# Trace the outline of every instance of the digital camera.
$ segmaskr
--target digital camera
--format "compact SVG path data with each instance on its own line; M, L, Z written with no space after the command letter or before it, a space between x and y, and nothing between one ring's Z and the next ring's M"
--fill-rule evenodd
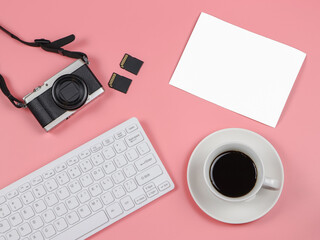
M42 86L35 88L33 92L25 96L23 99L26 105L44 129L48 131L63 121L67 119L79 109L90 102L104 92L103 87L85 62L81 59L79 59L46 81Z

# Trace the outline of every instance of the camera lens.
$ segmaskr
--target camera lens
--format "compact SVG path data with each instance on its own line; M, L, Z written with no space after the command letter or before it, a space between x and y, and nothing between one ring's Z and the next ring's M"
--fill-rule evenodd
M53 85L52 90L52 95L55 103L60 107L66 110L74 110L79 108L86 102L88 95L88 91L87 86L83 79L75 75L71 74L67 74L58 78Z

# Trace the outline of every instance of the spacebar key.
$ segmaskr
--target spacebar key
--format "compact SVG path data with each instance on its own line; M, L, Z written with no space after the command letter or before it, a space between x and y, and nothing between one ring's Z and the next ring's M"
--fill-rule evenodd
M93 230L108 222L108 219L105 213L105 212L102 211L98 213L81 222L80 223L75 225L71 228L53 238L52 240L66 240L66 239L70 240L74 240L78 239Z

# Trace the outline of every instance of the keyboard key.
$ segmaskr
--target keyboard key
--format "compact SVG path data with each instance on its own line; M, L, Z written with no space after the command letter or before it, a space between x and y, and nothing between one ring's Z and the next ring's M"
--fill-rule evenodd
M125 135L126 137L126 132L123 130L122 130L118 132L114 135L115 139L119 140L119 139L124 137Z
M46 180L45 184L44 184L47 190L48 191L50 192L58 188L58 185L56 181L54 180L56 179L51 179L47 181Z
M41 176L40 176L33 178L31 182L32 185L34 186L42 182L43 180Z
M12 226L16 226L20 224L23 221L20 214L18 213L16 213L12 215L9 217L9 220Z
M129 178L135 175L136 173L136 171L133 165L129 165L125 167L124 166L123 170L126 176Z
M54 170L50 170L45 173L43 175L44 178L47 179L51 177L55 174Z
M99 153L94 155L91 157L91 160L95 166L97 166L103 163L104 161L104 160L101 154Z
M6 204L4 204L0 206L0 218L3 218L9 215L11 212L9 208Z
M106 210L108 214L110 217L111 218L115 218L122 214L123 212L119 204L117 203L115 203L106 208Z
M51 225L46 225L48 226L44 227L42 231L43 233L46 238L49 238L55 235L56 233L56 232L53 226Z
M56 218L52 210L50 209L48 210L42 214L42 216L44 220L46 223L50 223L52 221Z
M64 240L69 239L71 235L74 239L79 239L84 235L92 231L108 222L108 219L106 215L103 211L101 211L96 214L91 216L85 220L67 230L56 236L55 236L54 240ZM67 221L69 221L68 218L67 216Z
M77 199L75 198L77 197L73 197L69 198L66 202L67 207L71 210L79 206L79 203Z
M101 209L103 206L100 200L98 198L93 200L91 201L90 201L89 205L93 212L95 212Z
M90 215L91 213L91 211L87 205L85 205L81 206L78 210L78 212L81 218L84 218Z
M90 151L88 150L86 150L82 152L79 154L80 159L83 159L91 155Z
M148 199L146 197L145 195L140 195L139 197L135 198L135 200L136 204L140 204Z
M143 155L149 152L150 150L150 149L147 143L145 142L142 143L137 146L138 152L141 154L139 155Z
M66 169L67 167L68 166L64 163L62 164L61 164L55 167L55 171L58 173Z
M162 173L162 172L161 168L157 165L155 166L154 166L137 175L135 178L136 178L137 182L139 185L143 185L148 182L161 175Z
M40 216L37 216L31 220L30 223L33 229L36 230L42 227L44 224Z
M112 161L108 161L104 164L103 165L103 169L105 170L106 174L109 174L115 171L116 169L116 168Z
M22 185L18 188L19 192L23 193L24 192L27 190L29 190L31 187L32 186L28 183L26 183Z
M84 203L90 200L91 197L90 196L87 190L84 190L77 195L81 203Z
M158 190L155 188L153 188L153 189L147 192L147 196L150 198L158 194Z
M35 200L35 199L32 193L31 192L27 192L23 194L22 193L21 198L22 200L25 205L27 205Z
M102 193L102 189L101 188L98 184L95 184L89 187L89 191L91 195L92 196L94 197L101 194Z
M117 153L120 153L126 150L127 148L123 141L118 141L114 143L114 147Z
M112 191L114 195L116 198L120 198L125 195L125 191L121 185L116 187L112 190Z
M92 175L95 181L102 179L105 175L102 169L101 168L97 168L91 172Z
M24 208L21 212L23 218L26 220L34 216L35 214L33 210L29 205L28 207Z
M21 225L18 227L18 230L21 236L25 236L31 233L32 231L30 225L27 223L25 223Z
M136 160L139 156L135 149L131 148L133 149L128 150L126 153L126 157L127 157L129 161L132 161Z
M126 130L129 134L130 133L137 129L137 125L135 124L133 124L131 125L127 127L126 126Z
M64 172L58 175L57 176L56 178L59 184L62 185L63 185L69 182L70 180L66 172Z
M70 166L74 165L75 164L79 161L77 157L75 156L67 160L67 164Z
M107 177L100 182L100 183L104 190L106 191L113 187L114 185L111 179L112 178Z
M115 172L112 176L113 179L116 184L118 184L125 180L125 178L122 172L123 171L119 171Z
M58 189L56 193L57 193L58 198L61 200L63 200L70 196L70 194L67 188L66 187L62 187Z
M144 139L141 133L140 132L136 132L132 134L125 138L125 140L128 146L131 147L139 143Z
M114 201L114 199L111 193L109 192L106 193L101 196L102 202L106 205L107 205Z
M68 214L67 213L66 218L67 220L70 225L74 224L79 221L79 217L76 212L72 212ZM81 228L77 229L80 230L80 229Z
M93 182L93 181L90 175L88 174L84 175L80 178L80 181L83 187L86 187L92 184Z
M155 184L152 182L147 184L146 184L143 188L145 192L147 192L154 188L155 188Z
M22 208L23 205L22 204L19 198L15 198L13 199L8 201L8 204L12 211L16 211Z
M109 147L107 148L102 151L105 158L108 160L115 156L115 153L111 147Z
M127 163L127 161L123 155L120 155L116 157L115 156L114 161L118 168L120 168L126 165Z
M14 190L8 193L6 194L8 195L6 195L8 199L10 199L17 196L18 195L18 191L16 190Z
M71 182L68 186L72 194L73 192L73 194L76 193L82 189L80 183L78 181L74 181L72 182Z
M91 151L94 153L100 151L102 149L102 145L99 143L95 144L95 145L91 147Z
M58 204L58 205L54 207L54 211L57 216L61 216L67 213L67 209L65 205L63 204L65 203L62 203Z
M43 235L42 236L41 232L36 232L32 234L31 233L30 238L32 240L44 240Z
M43 200L40 200L36 202L33 204L34 210L35 208L36 213L40 213L46 209L46 206Z
M11 229L9 222L7 220L4 220L0 221L0 233L2 234L6 232Z
M127 211L134 207L134 204L130 196L127 196L125 197L120 201L123 208L123 209Z
M46 191L44 187L42 186L44 185L39 185L35 187L34 186L33 191L34 195L38 198L40 198L46 194Z
M66 223L65 219L61 218L56 221L54 223L55 228L59 231L62 231L68 227L67 222Z
M68 171L69 174L72 179L73 179L81 175L81 171L79 170L78 166L73 166L69 168Z
M7 199L3 196L0 196L0 204L4 203L6 200Z
M8 240L19 240L20 238L20 237L17 231L15 230L13 230L6 235L6 236Z
M81 161L79 165L82 171L85 172L86 172L92 169L93 167L89 159L87 159L82 161Z
M126 189L128 192L132 192L133 190L137 189L137 186L134 180L132 179L130 179L130 180L124 183L124 185Z
M164 181L166 182L161 183L158 187L160 191L164 191L166 189L170 187L170 183L168 181Z
M44 199L47 205L50 207L56 204L57 202L58 204L58 200L55 194L53 193L51 194L50 194L44 197Z
M113 136L112 138L111 136L107 138L102 141L103 145L107 146L114 142Z
M143 157L135 162L135 166L137 167L138 171L141 171L147 168L156 163L156 160L152 154L150 154L148 155L144 157Z

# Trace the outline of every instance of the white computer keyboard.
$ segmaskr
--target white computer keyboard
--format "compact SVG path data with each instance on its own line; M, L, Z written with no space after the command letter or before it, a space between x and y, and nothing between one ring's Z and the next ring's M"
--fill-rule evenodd
M41 168L10 185L0 191L0 240L40 240L44 239L63 240L85 239L173 189L174 185L143 129L136 118L132 118Z

